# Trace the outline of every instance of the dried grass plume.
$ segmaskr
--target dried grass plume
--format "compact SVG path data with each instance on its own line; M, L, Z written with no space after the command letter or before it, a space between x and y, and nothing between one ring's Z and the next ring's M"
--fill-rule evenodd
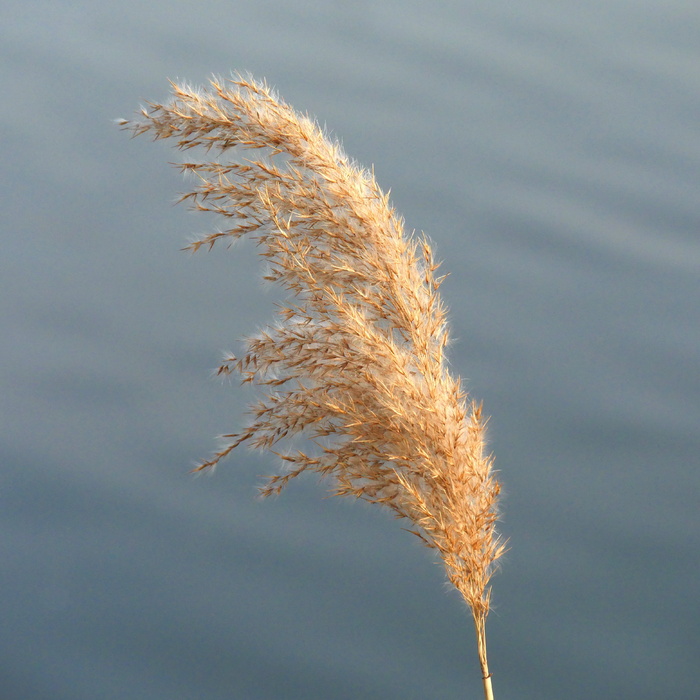
M485 443L485 424L480 405L468 400L458 378L449 373L445 356L448 331L436 263L427 239L407 236L402 221L370 173L349 159L312 119L291 109L265 84L239 75L228 81L213 80L201 91L172 83L172 100L166 104L149 103L137 121L120 121L133 134L149 133L157 139L174 139L178 148L207 156L181 164L181 169L195 176L195 187L181 198L198 210L218 213L226 223L224 230L207 235L189 245L191 251L246 236L255 240L268 265L265 277L287 289L288 301L279 307L276 322L248 341L242 357L227 356L218 373L236 373L265 389L251 409L251 421L243 432L226 436L227 446L197 469L211 468L242 443L276 452L289 469L267 481L262 494L277 493L292 479L307 470L333 478L334 493L384 505L411 523L412 531L440 555L451 583L457 588L473 613L486 698L492 698L484 629L490 598L489 581L505 546L495 531L499 488ZM289 451L277 446L296 435L306 438L313 449Z

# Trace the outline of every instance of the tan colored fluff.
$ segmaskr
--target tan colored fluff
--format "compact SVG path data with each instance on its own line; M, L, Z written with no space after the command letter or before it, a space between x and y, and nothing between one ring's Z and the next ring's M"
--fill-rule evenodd
M236 373L266 389L252 409L252 422L242 433L227 435L228 446L198 468L211 468L241 443L272 450L281 439L304 435L316 449L278 453L289 469L269 479L262 494L278 493L290 480L307 469L334 478L335 493L385 505L413 524L413 532L442 557L449 578L473 611L485 687L490 688L483 624L489 609L489 579L504 547L495 531L499 488L485 444L485 423L479 405L468 401L458 379L450 375L444 355L448 332L434 259L427 240L407 237L401 220L371 174L349 159L315 122L286 105L265 84L238 76L227 82L213 81L203 92L172 84L173 98L167 105L149 104L137 122L121 121L134 134L149 132L156 138L173 138L180 149L203 147L211 156L180 166L199 178L195 188L183 197L199 210L218 213L228 222L226 230L208 235L190 245L191 250L244 236L253 237L269 267L265 276L289 291L289 302L278 309L278 322L248 341L243 357L227 356L218 373Z

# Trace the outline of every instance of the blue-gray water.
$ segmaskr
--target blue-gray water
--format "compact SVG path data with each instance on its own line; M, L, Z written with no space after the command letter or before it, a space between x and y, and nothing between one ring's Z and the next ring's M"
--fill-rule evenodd
M371 164L410 228L428 232L450 276L443 288L453 327L452 365L492 417L491 440L505 489L503 530L512 546L494 583L495 610L488 622L489 650L498 700L696 700L700 695L699 516L700 476L700 4L683 0L356 1L122 2L5 1L0 12L2 167L0 509L0 699L7 700L436 699L479 698L481 690L471 621L432 557L390 517L373 507L323 498L325 487L308 478L272 502L255 500L257 477L276 468L265 456L242 452L210 478L192 479L187 469L215 446L214 436L239 426L247 392L210 380L221 353L272 315L272 294L259 283L251 246L192 256L179 252L190 236L216 224L171 205L183 182L165 162L179 157L164 145L128 139L110 120L130 116L142 100L165 98L168 77L198 82L237 68L267 79L297 108L318 115L361 163Z

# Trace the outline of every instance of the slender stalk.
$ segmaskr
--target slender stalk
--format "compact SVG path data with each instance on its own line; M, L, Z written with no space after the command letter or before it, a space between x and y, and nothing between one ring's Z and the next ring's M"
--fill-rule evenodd
M500 489L486 445L486 423L479 403L469 400L458 377L451 375L445 355L449 337L445 308L438 290L442 281L428 239L406 235L402 221L370 172L361 168L309 118L293 110L264 83L238 76L228 81L212 80L204 91L172 83L173 99L167 104L149 103L136 122L120 122L135 135L149 132L157 139L173 139L181 150L207 156L182 163L180 169L194 176L197 185L183 196L196 210L216 213L228 227L190 243L190 251L243 237L255 239L268 268L265 277L287 289L289 301L279 306L277 322L246 341L242 356L227 355L218 374L235 373L265 389L251 409L251 420L243 430L224 436L227 445L197 468L210 470L242 443L274 452L286 468L261 487L262 496L278 493L295 477L308 470L333 479L333 493L383 505L412 524L411 532L441 556L448 577L473 612L486 699L493 699L486 655L485 621L489 608L489 582L505 546L495 530ZM305 439L311 450L293 449L292 439Z
M494 700L494 697L492 689L491 675L483 676L483 684L484 690L485 700Z
M474 621L476 630L477 646L478 653L482 675L482 679L484 691L485 700L494 700L492 686L492 675L489 671L487 657L485 625L485 615L474 615Z

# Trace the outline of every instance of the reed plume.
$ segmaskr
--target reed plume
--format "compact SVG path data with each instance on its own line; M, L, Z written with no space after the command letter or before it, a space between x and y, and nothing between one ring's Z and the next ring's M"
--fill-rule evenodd
M202 91L172 83L172 100L165 104L148 103L136 121L121 120L121 125L135 134L149 133L156 139L173 138L180 150L198 149L209 155L178 166L195 176L195 186L181 198L198 210L220 214L227 228L204 236L187 246L191 251L244 237L254 238L267 264L265 279L281 284L289 299L278 307L278 321L247 341L242 357L227 356L218 371L222 375L234 374L265 388L252 408L248 427L226 437L226 446L197 469L210 469L242 443L276 453L287 467L260 490L264 496L277 493L305 470L333 478L334 495L355 497L385 506L411 523L413 533L442 557L449 580L460 592L473 614L485 696L493 698L486 654L485 623L490 601L490 578L505 546L495 531L499 488L485 444L485 422L480 405L468 399L459 380L449 372L444 352L449 339L445 308L438 291L441 281L428 239L406 236L403 223L370 172L359 167L313 120L294 111L265 84L239 75L227 81L212 80ZM299 435L310 448L281 450L277 445Z

